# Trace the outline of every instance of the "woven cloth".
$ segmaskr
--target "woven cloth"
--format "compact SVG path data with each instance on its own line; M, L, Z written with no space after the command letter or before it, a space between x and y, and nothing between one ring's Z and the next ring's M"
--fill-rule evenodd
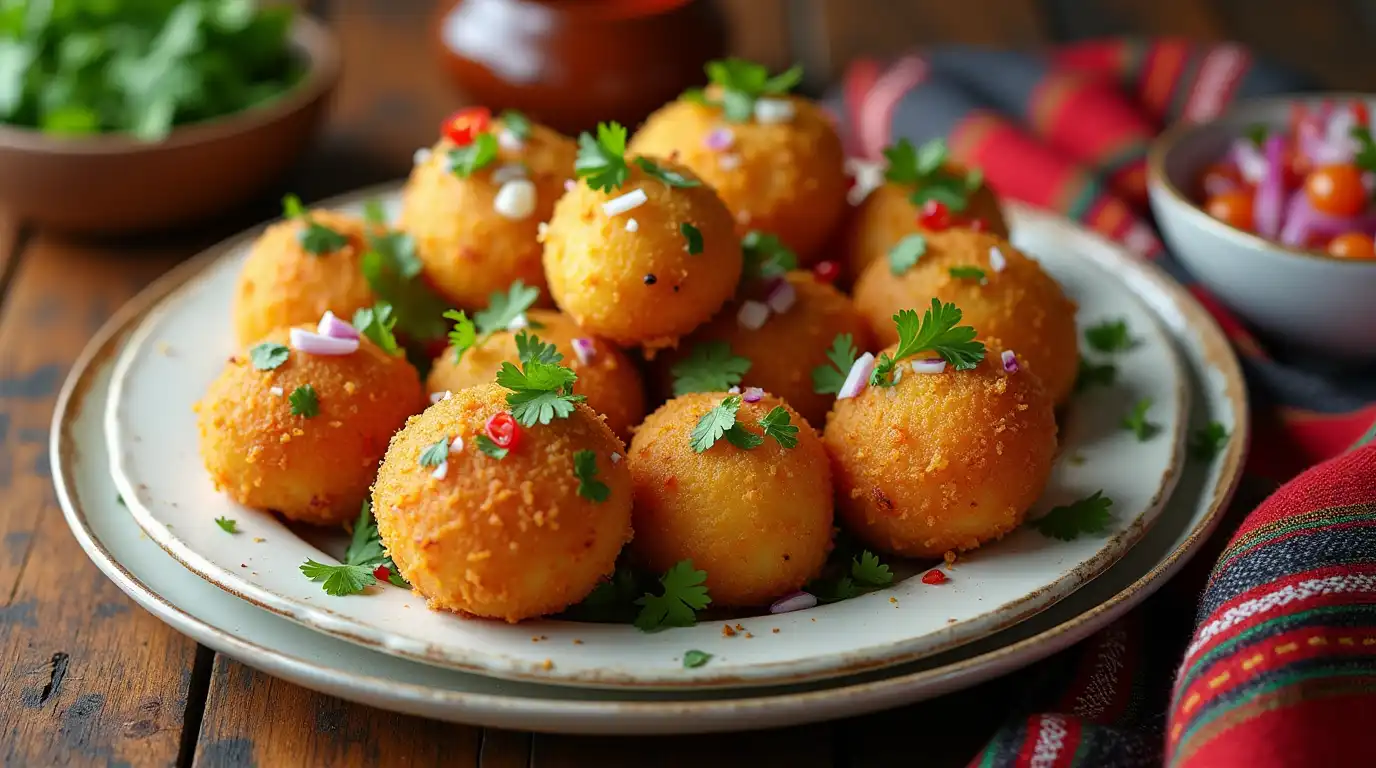
M1207 292L1166 252L1147 215L1144 154L1154 134L1169 121L1213 118L1238 98L1305 90L1310 82L1232 45L1202 46L1179 40L1107 40L1026 53L954 47L917 52L889 62L856 60L830 101L852 156L880 160L883 147L900 138L922 141L945 136L954 159L980 168L999 195L1059 211L1153 261L1185 285L1218 320L1242 359L1253 407L1247 481L1208 554L1217 565L1188 569L1142 606L1088 640L1029 671L1028 700L971 763L978 766L1213 766L1376 765L1376 742L1357 725L1376 722L1376 445L1361 446L1376 434L1376 368L1334 364L1258 337ZM1251 505L1281 482L1286 483L1248 514Z

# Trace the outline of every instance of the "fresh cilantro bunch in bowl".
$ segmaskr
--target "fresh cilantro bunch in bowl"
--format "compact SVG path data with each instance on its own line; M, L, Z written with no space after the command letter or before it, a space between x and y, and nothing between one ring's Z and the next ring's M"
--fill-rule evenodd
M71 230L113 232L152 229L211 215L251 196L273 180L304 147L323 115L323 107L339 76L339 55L334 41L321 25L283 5L261 6L251 0L144 0L140 2L8 0L0 3L0 163L7 169L0 181L0 203L39 223Z

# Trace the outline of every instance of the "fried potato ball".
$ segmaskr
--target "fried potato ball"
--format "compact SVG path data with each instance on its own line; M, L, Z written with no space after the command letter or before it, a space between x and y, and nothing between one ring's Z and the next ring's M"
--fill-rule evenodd
M491 293L504 290L517 279L544 290L545 282L537 233L540 223L548 221L566 180L572 178L576 147L572 139L535 123L520 146L504 141L496 160L463 179L450 170L449 152L456 147L447 139L441 139L422 162L416 164L404 189L398 228L413 235L425 274L436 289L457 306L467 309L483 307ZM491 133L499 135L505 128L500 120L493 120Z
M390 356L364 337L358 350L348 355L322 356L287 348L289 330L281 327L259 343L283 345L287 358L270 371L257 369L249 350L234 355L197 405L201 455L215 485L244 506L278 512L287 519L316 524L337 524L356 518L392 434L424 406L419 377L402 356Z
M854 293L856 307L866 318L879 344L892 344L898 339L892 316L901 309L923 309L934 298L954 304L963 311L963 324L973 326L985 342L997 350L1013 350L1028 369L1040 378L1055 403L1065 403L1073 389L1079 365L1078 334L1075 323L1076 306L1039 264L994 235L954 229L926 234L927 249L915 265L900 276L893 275L887 259L871 264L856 283ZM984 271L984 280L951 276L951 268L975 267ZM991 267L991 250L997 248L1007 266L999 273Z
M651 351L669 346L711 317L734 292L742 270L742 248L729 211L710 186L673 187L651 176L632 161L627 182L610 192L595 190L582 181L558 202L544 238L544 264L554 301L585 330L624 346L642 346ZM603 207L610 200L643 192L647 201L625 212L610 216ZM676 163L655 158L658 166L697 181L691 170ZM695 228L701 240L701 253L690 253L684 224Z
M253 245L238 277L231 313L238 344L245 345L261 339L274 329L317 321L327 309L347 321L358 309L374 305L375 296L360 268L359 259L366 250L364 222L354 217L326 210L308 212L309 222L300 217L281 221L269 227ZM315 254L304 249L302 240L311 221L347 238L346 245L327 253Z
M373 508L382 541L404 577L435 608L512 622L555 613L583 599L614 567L619 552L631 536L631 481L621 442L592 410L580 403L569 417L519 430L517 441L500 460L478 450L489 419L507 411L506 390L489 383L460 391L410 419L389 446L373 491ZM600 501L579 492L578 455L589 451L595 474L590 479L605 486L606 497ZM443 444L451 446L441 465L425 462L426 451Z
M757 435L762 432L758 422L777 405L783 407L798 430L796 447L786 449L772 437L751 450L740 449L723 437L701 454L693 451L691 436L699 420L726 397L726 393L695 393L671 400L655 412L637 429L628 457L635 495L633 558L645 568L659 574L683 559L691 559L695 567L706 571L708 587L714 606L756 606L798 589L820 572L831 546L833 514L832 484L826 454L819 437L781 400L770 395L755 403L741 403L736 424Z
M630 143L632 153L676 158L716 189L732 213L742 234L752 229L774 233L795 251L803 265L814 263L845 212L848 183L844 170L844 151L835 129L822 110L807 98L785 97L793 110L792 120L763 124L754 119L741 123L727 123L720 108L682 100L671 102L649 116Z
M922 210L908 199L914 188L887 181L872 191L855 211L849 224L846 252L848 272L852 279L858 278L872 262L885 260L890 249L906 236L913 234L930 234L931 230L920 225ZM969 195L966 210L952 213L955 229L969 229L969 222L980 220L985 231L1007 240L1009 231L997 199L986 183L982 184ZM962 176L965 172L963 168L948 166L953 173Z
M562 364L577 373L576 392L586 396L589 407L604 417L609 427L622 439L629 438L632 428L644 418L646 410L644 391L640 374L631 358L609 342L587 334L565 315L548 310L531 310L526 313L532 327L528 332L545 342L554 344L564 358ZM431 393L451 392L494 381L497 372L505 361L520 365L514 332L499 331L483 342L465 351L457 361L452 346L436 359L427 380L427 390ZM586 350L586 361L578 356L573 343L577 337Z
M820 394L815 391L812 372L820 366L830 365L827 354L838 336L849 333L855 347L862 352L871 348L871 335L867 325L848 297L830 285L819 281L808 271L793 271L785 277L797 297L786 311L772 313L760 328L752 330L739 322L740 300L732 301L708 323L683 340L675 351L656 360L657 375L663 393L667 396L672 390L674 367L686 365L696 349L701 354L704 343L725 342L733 355L748 360L751 366L742 376L741 386L757 386L784 400L815 428L821 429L835 396L831 394ZM760 288L750 300L764 301L764 289Z
M831 458L837 491L838 514L845 528L871 546L897 555L926 558L973 549L1018 527L1048 481L1058 440L1052 402L1037 378L1024 373L1006 374L995 356L989 356L974 369L960 372L949 366L940 374L915 374L910 367L894 387L866 387L858 397L837 401L822 437Z

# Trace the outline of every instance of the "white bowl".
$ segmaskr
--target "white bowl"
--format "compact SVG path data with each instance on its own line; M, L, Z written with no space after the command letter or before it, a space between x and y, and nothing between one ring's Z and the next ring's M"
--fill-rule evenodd
M1168 247L1202 284L1266 334L1293 345L1348 359L1376 359L1376 260L1350 260L1330 257L1320 252L1287 247L1220 222L1207 214L1181 190L1193 190L1202 168L1222 157L1231 141L1257 122L1277 129L1286 126L1293 103L1315 106L1326 99L1340 103L1361 99L1376 109L1373 98L1352 93L1272 97L1244 102L1210 123L1178 124L1165 131L1153 144L1148 159L1148 183L1151 206Z

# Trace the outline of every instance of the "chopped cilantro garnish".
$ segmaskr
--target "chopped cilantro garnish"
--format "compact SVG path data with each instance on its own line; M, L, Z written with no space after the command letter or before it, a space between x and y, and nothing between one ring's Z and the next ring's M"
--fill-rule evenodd
M724 341L701 342L694 346L688 357L674 364L670 370L673 380L673 391L676 396L697 392L720 392L740 384L743 376L751 368L751 360L733 355L728 343Z
M636 614L635 601L639 594L643 594L635 571L623 565L618 565L612 577L598 583L582 602L570 608L568 612L571 618L587 621L629 623L634 620Z
M1030 524L1046 536L1068 541L1077 538L1080 533L1099 533L1107 528L1112 519L1109 511L1113 503L1111 499L1104 497L1101 489L1090 496L1067 505L1056 507Z
M831 364L824 364L815 368L812 372L814 391L819 394L838 394L857 358L858 352L851 334L838 334L826 355Z
M700 230L692 224L684 221L680 226L680 231L684 238L685 242L685 250L691 255L697 255L702 253L704 244L703 237Z
M441 438L436 442L426 447L419 456L419 463L421 467L436 467L448 460L450 442L448 438Z
M313 255L322 256L335 252L348 245L349 241L347 236L331 228L312 220L307 219L305 228L298 235L298 239L304 251Z
M365 499L353 528L350 542L346 550L344 561L346 565L362 566L374 570L379 566L386 566L388 570L388 581L398 587L409 588L409 584L400 574L392 559L385 551L371 509L371 503Z
M1129 415L1125 417L1122 423L1122 427L1134 433L1138 440L1145 442L1155 435L1160 431L1160 426L1148 420L1146 414L1153 404L1151 398L1144 398L1136 403Z
M318 415L319 409L318 396L312 385L307 384L299 387L292 391L289 396L290 410L291 414L308 418Z
M684 668L696 668L701 667L707 663L714 655L703 651L693 649L685 652L683 658L683 664Z
M480 133L475 136L470 144L450 149L447 156L449 172L460 178L466 178L494 162L498 156L498 144L496 139L491 133Z
M416 242L412 236L404 232L387 230L379 222L367 235L368 250L360 257L360 270L380 302L385 302L392 307L396 329L414 342L422 343L443 337L447 327L442 315L448 306L447 302L437 294L419 277L423 266L416 252Z
M1075 388L1076 392L1082 392L1094 386L1111 386L1116 379L1117 369L1113 363L1095 363L1081 356L1079 363L1079 371L1076 379Z
M506 457L509 453L509 449L499 446L490 438L486 434L481 434L476 437L475 441L479 451L493 459L500 460Z
M949 268L948 273L952 278L958 279L973 280L983 284L986 280L986 272L982 268L971 266L957 266Z
M505 361L496 376L497 383L511 391L505 400L512 408L512 415L521 426L531 427L537 424L547 424L555 418L567 418L575 409L575 404L584 400L584 396L572 394L572 388L577 379L577 374L570 369L556 363L543 362L537 359L523 360L521 368Z
M1103 353L1114 353L1128 350L1134 347L1137 343L1131 336L1125 319L1120 318L1112 321L1104 321L1088 328L1085 332L1085 338L1091 348Z
M976 332L972 327L958 325L962 318L962 311L952 303L943 304L934 297L930 308L925 311L920 320L915 310L903 310L893 316L898 328L899 342L894 355L883 354L872 372L869 383L873 386L893 386L892 373L899 362L922 352L933 351L957 370L971 370L984 359L986 352L984 344L975 340Z
M344 596L360 593L367 587L378 583L371 569L365 566L344 564L336 565L328 565L309 559L300 566L300 571L312 581L323 582L323 588L326 593L335 596Z
M821 603L829 603L851 599L889 585L893 582L894 577L888 565L882 563L877 556L866 550L851 559L847 573L832 581L815 581L807 585L805 589L816 596Z
M236 520L221 516L214 519L214 522L224 531L231 534L238 534L237 524Z
M685 94L690 99L722 108L726 119L733 122L747 122L753 117L755 101L764 96L785 94L802 81L802 67L797 65L770 78L767 68L762 65L736 58L727 59L708 62L705 69L710 81L722 88L722 98L720 102L711 101L700 91L692 95Z
M1363 171L1376 172L1376 144L1373 140L1371 132L1368 126L1360 125L1354 125L1350 132L1351 137L1357 141L1358 147L1354 161Z
M579 450L574 453L574 475L579 481L577 492L582 497L598 503L606 501L610 495L610 487L596 478L598 471L596 461L596 453L591 450Z
M515 339L518 352L518 359L523 365L533 360L541 363L556 364L562 362L564 358L554 344L541 341L538 337L530 334L523 330L516 334Z
M529 137L531 130L531 123L525 115L517 110L507 109L500 113L499 118L505 130L509 132L519 140L524 140Z
M1188 449L1192 457L1201 460L1208 460L1213 458L1224 448L1229 438L1229 434L1225 427L1218 421L1210 421L1207 425L1191 432L1188 444Z
M887 161L885 177L890 182L916 187L909 200L919 207L930 199L940 202L956 213L967 208L969 194L978 189L983 182L983 174L973 169L961 176L946 168L947 148L943 139L933 139L916 148L906 138L882 151Z
M744 266L742 273L742 281L754 279L769 279L781 277L791 270L797 269L797 255L775 235L763 231L751 230L742 239Z
M797 436L799 428L791 424L790 414L781 406L775 406L759 423L763 430L764 437L775 439L784 449L791 449L797 446L798 442Z
M287 194L282 198L283 218L288 219L295 219L306 215L306 210L298 196L294 194Z
M375 198L370 198L363 203L363 214L365 222L373 227L386 228L388 221L385 209L381 201Z
M645 173L671 187L677 187L684 188L701 186L701 182L669 169L662 167L648 158L638 156L634 161Z
M454 351L455 364L459 363L464 352L477 343L476 328L472 320L468 319L465 312L451 309L444 312L443 317L454 321L454 325L448 334L449 343Z
M395 354L399 352L399 346L393 330L397 323L392 306L384 301L379 301L374 307L357 309L352 319L354 327L365 337L369 339L385 352Z
M490 294L488 307L474 313L473 319L476 330L481 336L480 343L496 332L508 329L513 322L533 305L540 295L540 288L533 286L526 286L522 280L517 280L510 285L506 293L496 292Z
M264 342L250 348L250 359L255 369L260 370L271 370L275 369L285 362L289 356L289 347L278 343Z
M893 275L902 275L912 268L927 251L927 243L925 237L920 234L911 234L901 239L890 248L887 255L890 270Z
M598 124L596 139L586 131L579 135L579 147L575 163L575 176L585 180L592 189L608 192L620 188L629 175L629 169L624 159L627 131L625 127L615 122Z
M693 569L692 560L683 560L671 567L660 579L663 591L659 596L646 593L635 601L642 608L634 623L638 629L649 632L668 627L687 627L696 625L696 611L704 609L712 602L705 584L707 572Z
M736 415L741 404L741 398L737 395L732 395L723 399L721 403L711 409L699 419L691 435L690 445L694 451L700 453L706 451L730 430L736 429Z
M863 586L877 588L887 586L893 582L894 577L888 565L881 563L878 556L865 549L857 558L852 559L851 576L855 582Z
M1265 124L1259 123L1255 123L1244 129L1244 137L1250 141L1256 148L1261 149L1269 133L1269 129Z

